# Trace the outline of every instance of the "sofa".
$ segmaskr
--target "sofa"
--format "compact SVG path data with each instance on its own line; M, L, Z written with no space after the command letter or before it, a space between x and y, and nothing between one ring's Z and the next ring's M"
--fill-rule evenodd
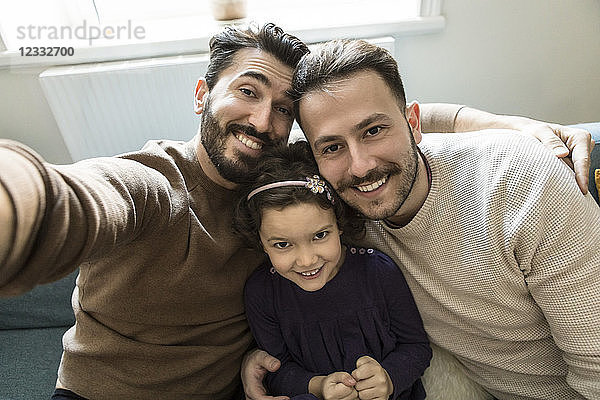
M57 282L40 286L27 294L14 298L0 299L0 400L26 400L49 399L54 387L62 350L61 336L75 323L70 301L77 271ZM424 382L429 391L429 399L452 399L471 400L490 398L486 393L462 376L456 360L452 356L434 347L434 359L424 378ZM600 172L600 123L577 125L591 131L597 144L592 153L592 167L590 173L590 191L598 202L598 188L594 180L594 173L597 168Z
M71 296L77 275L77 271L58 281L47 285L42 285L19 297L0 299L0 400L24 400L49 399L56 381L58 367L62 351L62 336L74 323L74 317L71 305Z

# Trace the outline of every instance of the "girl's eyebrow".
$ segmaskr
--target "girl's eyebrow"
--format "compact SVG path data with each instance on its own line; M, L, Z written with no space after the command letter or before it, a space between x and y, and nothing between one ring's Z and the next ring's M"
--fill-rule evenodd
M290 238L273 236L266 239L268 241L289 241L289 239ZM324 226L323 226L316 230L313 234L319 233L320 232L324 230L331 229L333 226L333 224L328 224Z
M322 226L319 230L318 228L317 232L327 229L334 227L333 226L333 224L326 224L328 225Z
M313 235L333 228L333 224L329 224L324 226L323 226L314 232L313 231Z
M267 237L267 241L288 241L290 240L284 237L269 237L268 239Z

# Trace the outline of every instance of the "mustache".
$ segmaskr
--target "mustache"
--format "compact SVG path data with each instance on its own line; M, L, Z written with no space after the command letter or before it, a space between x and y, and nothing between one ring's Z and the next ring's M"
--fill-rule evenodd
M273 146L281 142L280 140L276 141L272 140L267 133L259 132L252 126L233 123L228 126L227 129L228 133L235 131L242 131L245 135L254 137L258 139L266 146Z
M403 170L400 167L394 164L387 164L389 165L382 166L369 171L365 176L358 178L360 177L353 176L346 180L339 182L336 191L343 191L352 187L363 185L369 183L375 182L389 175L390 176L398 174Z

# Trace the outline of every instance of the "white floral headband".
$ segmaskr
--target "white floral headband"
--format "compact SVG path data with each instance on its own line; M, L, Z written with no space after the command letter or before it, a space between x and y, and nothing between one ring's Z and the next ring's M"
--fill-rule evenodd
M266 190L279 187L294 186L304 187L308 189L315 194L320 194L325 192L328 199L334 205L334 199L328 187L325 182L321 179L319 175L314 175L311 177L306 177L305 181L296 180L292 180L275 182L261 186L255 189L249 193L247 197L247 202L255 195Z

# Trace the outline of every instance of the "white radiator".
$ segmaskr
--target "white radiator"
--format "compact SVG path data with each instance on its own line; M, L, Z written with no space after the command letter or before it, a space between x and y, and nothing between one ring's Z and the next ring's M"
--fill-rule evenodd
M193 111L193 96L197 79L205 74L208 63L208 55L194 55L102 63L50 68L41 73L39 77L43 90L70 154L74 161L97 156L107 156L140 149L148 139L164 139L187 140L196 134L200 118Z
M208 63L208 55L183 56L77 65L50 68L39 74L41 85L73 161L98 156L108 156L140 149L149 139L164 139L187 140L196 134L200 119L193 111L193 96L197 79L205 74ZM394 53L394 40L391 36L368 40Z

